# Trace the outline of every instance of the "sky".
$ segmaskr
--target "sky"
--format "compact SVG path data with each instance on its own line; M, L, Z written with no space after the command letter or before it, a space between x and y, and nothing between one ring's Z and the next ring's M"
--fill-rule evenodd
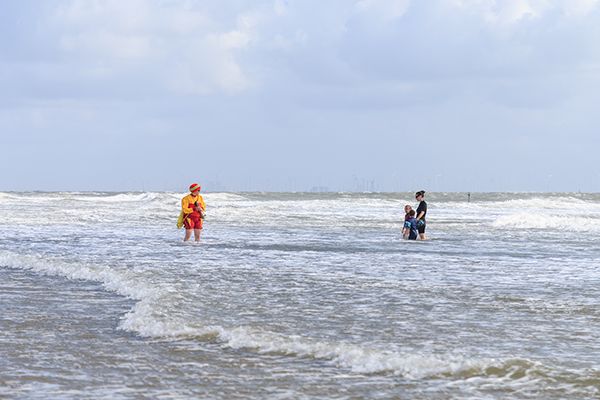
M600 191L600 0L203 0L21 0L0 2L0 191L185 191L192 182L199 182L205 191L470 191Z

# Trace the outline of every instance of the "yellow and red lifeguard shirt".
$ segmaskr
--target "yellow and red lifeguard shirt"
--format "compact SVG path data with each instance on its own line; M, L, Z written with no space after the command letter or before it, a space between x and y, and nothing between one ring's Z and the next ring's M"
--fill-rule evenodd
M194 209L196 202L204 212L206 206L204 201L201 195L193 196L191 193L182 199L183 224L186 229L203 229L203 220L201 215L198 211Z
M194 210L194 206L196 202L203 210L207 209L205 203L201 195L193 196L191 193L183 198L181 203L182 205L182 210L186 216L195 213L200 214Z

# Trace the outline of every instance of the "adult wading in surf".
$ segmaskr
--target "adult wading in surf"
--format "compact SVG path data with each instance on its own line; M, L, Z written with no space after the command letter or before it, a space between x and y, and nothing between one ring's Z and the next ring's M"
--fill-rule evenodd
M185 228L185 234L184 241L188 241L191 237L193 230L195 242L200 241L200 235L203 228L203 222L206 206L202 197L199 193L201 189L200 185L195 183L189 186L190 194L182 198L181 205L182 209L178 223L179 227L181 223Z

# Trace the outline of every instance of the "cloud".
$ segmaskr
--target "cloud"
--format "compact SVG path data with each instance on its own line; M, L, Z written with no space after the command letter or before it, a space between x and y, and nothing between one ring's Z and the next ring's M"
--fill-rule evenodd
M326 91L331 88L343 104L351 94L375 92L379 86L398 87L400 97L408 84L411 96L429 92L429 100L436 103L440 96L446 98L476 95L485 101L501 102L518 107L547 106L553 102L544 95L553 92L555 102L576 94L575 86L568 84L569 79L582 79L578 72L598 62L597 42L600 38L599 8L597 2L553 2L541 0L456 0L383 2L363 0L355 2L350 8L341 4L322 6L318 22L306 23L310 18L309 10L297 3L290 4L283 19L287 28L282 33L279 19L261 30L261 34L276 32L282 52L273 56L284 64L284 73L298 80L297 90ZM296 40L294 33L303 32L303 42ZM335 88L336 84L345 86L347 95ZM361 105L376 104L367 96ZM442 89L437 93L430 88L436 85ZM387 7L396 7L397 13Z
M83 65L90 73L87 78L93 79L97 71L123 80L141 70L151 78L149 82L165 90L181 94L209 94L221 91L231 93L242 91L251 86L251 81L235 55L251 45L255 24L250 15L240 11L234 27L216 20L197 3L183 0L166 3L147 0L133 0L125 2L112 0L103 1L71 0L60 6L54 14L54 25L61 28L58 35L59 48L71 62Z
M365 14L375 18L380 21L390 21L402 17L408 10L412 0L358 0L355 5L356 11L364 16Z
M582 17L586 16L595 11L600 3L600 0L563 0L562 4L566 15L572 17Z
M496 88L499 80L556 75L581 68L593 68L599 60L595 44L599 37L599 0L505 0L434 0L425 2L406 0L359 0L352 2L337 0L321 4L317 14L310 2L285 0L223 3L186 0L159 1L151 0L62 0L45 4L46 12L35 16L45 36L33 38L43 44L47 57L21 69L32 74L28 80L42 87L54 84L74 88L78 85L83 96L104 96L105 88L112 86L116 95L131 98L143 93L179 96L241 95L249 91L282 91L293 97L296 91L341 86L367 94L388 83L390 88L411 86L413 92L421 87L428 93L433 82L457 81L457 92L474 88L458 81L488 79ZM42 64L57 74L50 76L39 71ZM5 66L10 75L18 74L15 68ZM443 97L453 92L443 89Z
M250 176L271 175L274 164L301 178L307 174L320 177L334 171L341 180L346 172L384 176L401 162L397 152L423 134L430 156L419 175L436 174L457 162L449 150L459 142L478 156L490 175L502 170L505 160L518 155L510 141L525 136L547 144L544 157L531 157L542 169L552 167L546 161L562 157L566 149L588 156L597 145L598 122L594 108L600 94L600 3L596 0L332 0L325 2L296 0L216 1L178 0L24 0L17 2L0 2L0 13L3 17L0 39L0 140L10 134L0 161L8 169L31 151L47 162L64 162L53 170L58 174L75 169L66 163L89 158L99 161L119 158L132 181L137 170L126 163L148 166L140 175L180 176L180 138L192 137L203 144L203 174L221 174L242 183ZM111 188L115 175L105 174L104 181ZM565 166L565 174L577 172L575 167ZM469 158L461 171L470 172ZM521 176L515 163L512 176ZM498 145L503 153L494 157Z

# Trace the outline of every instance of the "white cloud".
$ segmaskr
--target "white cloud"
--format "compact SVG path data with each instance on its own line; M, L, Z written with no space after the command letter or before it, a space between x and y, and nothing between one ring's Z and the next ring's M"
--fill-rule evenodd
M179 174L179 135L194 132L211 151L203 153L203 174L227 174L241 182L257 171L253 164L277 164L306 177L306 160L299 156L318 146L326 156L307 167L316 176L327 176L333 168L366 169L375 176L388 176L389 167L355 162L365 158L364 135L368 135L375 151L401 148L418 133L428 138L432 156L428 168L440 170L456 162L446 148L463 142L470 153L492 155L489 143L508 143L530 133L545 143L560 143L550 155L559 160L566 148L593 158L599 128L594 107L598 102L600 51L600 9L599 0L330 0L326 2L298 0L54 0L50 2L23 0L6 3L11 15L2 27L0 73L1 132L14 132L18 148L1 147L9 156L0 159L9 169L37 143L40 156L64 153L68 142L68 153L91 159L123 159L123 167L145 165L139 176ZM489 173L505 174L502 161L516 154L507 146L501 161L489 160ZM586 180L586 168L573 167L564 173L566 183L573 174ZM340 153L340 142L348 163L342 165L328 156ZM552 167L534 152L530 161L542 168ZM116 190L114 173L103 176L105 186ZM399 157L391 150L389 159L378 157L393 166ZM147 160L168 160L161 165ZM38 140L20 139L33 134Z
M447 3L459 8L462 8L464 13L476 13L489 23L500 25L509 25L518 23L524 20L541 18L548 14L557 10L562 14L568 17L583 17L588 15L599 8L600 0L494 0L447 0Z
M406 13L410 6L412 0L359 0L356 4L357 11L362 12L371 13L379 19L386 21L393 20L401 17Z
M55 16L59 24L63 24L69 30L77 29L86 30L93 29L94 27L122 33L129 32L139 32L147 27L153 15L152 3L146 0L130 0L126 1L112 0L70 0L62 3L57 9Z
M275 0L273 5L273 9L276 15L278 16L282 16L286 14L288 8L288 4L286 0Z
M549 8L549 3L545 0L504 0L500 1L496 0L448 0L449 5L462 9L462 13L478 15L481 19L490 24L497 25L509 25L517 23L523 20L538 18L545 10Z
M567 16L576 17L583 17L598 9L600 4L600 0L563 0L562 4L564 11Z
M251 80L235 55L250 45L256 27L261 17L255 13L240 13L233 27L211 18L197 3L184 0L179 0L169 3L168 8L164 3L148 0L130 0L126 1L108 0L71 0L57 10L54 23L60 28L59 47L72 57L73 62L83 62L90 71L112 69L112 75L129 74L132 70L131 65L122 62L134 63L153 76L153 81L169 90L187 94L208 94L221 91L230 93L244 90L250 86Z
M97 58L140 60L148 59L152 54L151 38L143 35L122 35L117 33L104 31L97 31L66 35L60 39L60 47L67 52L76 52L86 56Z
M211 34L206 37L185 44L183 50L179 52L182 57L178 60L174 60L173 65L168 72L168 87L176 92L186 94L208 94L219 90L231 93L242 91L250 86L251 82L233 56L233 50L245 47L249 41L248 34L235 30L218 34Z
M61 68L73 71L71 81L86 80L81 87L92 90L114 84L127 97L141 86L153 93L208 95L218 93L237 94L251 89L268 90L291 78L286 90L295 85L301 90L304 85L367 88L389 83L390 87L415 80L419 83L450 79L502 79L517 75L521 77L572 69L577 65L597 65L597 51L590 44L599 31L591 29L600 0L432 0L427 2L404 0L336 0L325 4L315 13L314 3L279 0L263 0L244 8L243 3L200 2L188 0L157 1L153 0L64 0L53 15L54 38L61 52Z

